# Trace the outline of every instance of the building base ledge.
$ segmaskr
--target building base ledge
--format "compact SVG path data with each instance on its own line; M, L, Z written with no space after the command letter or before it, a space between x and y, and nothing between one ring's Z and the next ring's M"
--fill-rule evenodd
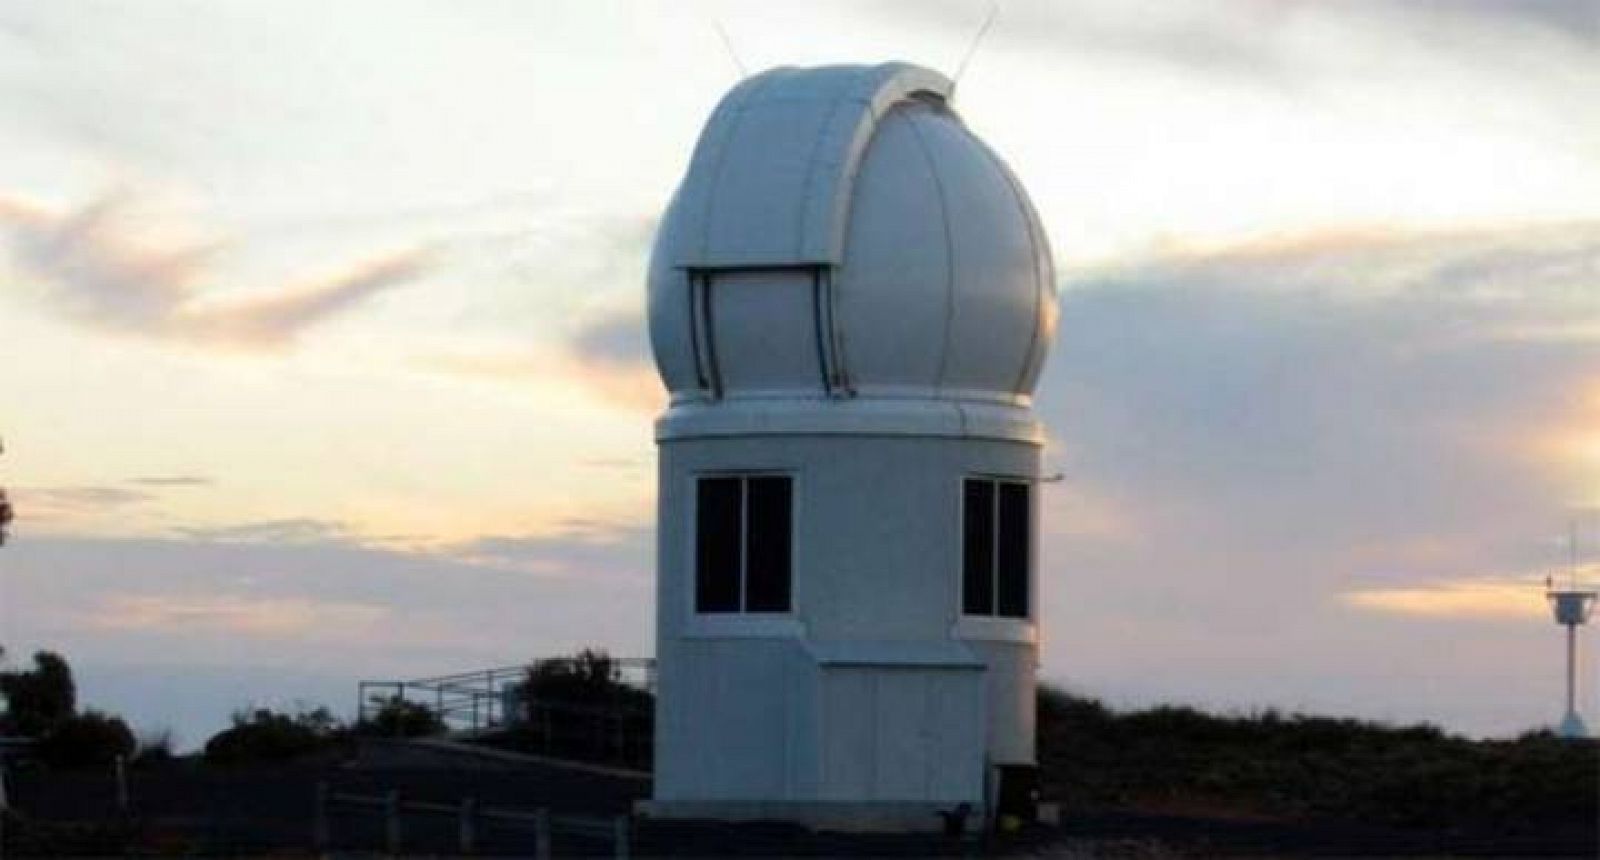
M651 818L731 822L778 821L800 825L815 830L846 832L941 832L945 826L945 813L953 813L961 802L911 801L743 801L721 800L651 800L638 802L637 813ZM979 804L972 804L966 820L966 831L970 833L982 829L985 813Z

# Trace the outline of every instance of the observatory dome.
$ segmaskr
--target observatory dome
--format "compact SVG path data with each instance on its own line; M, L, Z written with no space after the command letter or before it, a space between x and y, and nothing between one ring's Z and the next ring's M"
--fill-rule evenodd
M775 69L747 79L725 96L708 121L657 235L649 276L650 332L656 363L676 406L717 401L935 400L1027 407L1055 327L1055 285L1047 239L1028 197L1003 161L963 124L950 105L951 83L935 71L898 64Z

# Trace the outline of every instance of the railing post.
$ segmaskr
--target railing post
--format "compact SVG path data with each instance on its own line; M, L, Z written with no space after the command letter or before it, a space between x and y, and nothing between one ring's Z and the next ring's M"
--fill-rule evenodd
M535 814L535 860L548 860L552 857L551 848L551 839L549 813L547 808L540 807Z
M329 787L325 781L318 781L315 787L312 832L312 841L314 850L320 853L326 850L330 843L329 812Z
M613 830L614 838L614 855L617 860L628 860L630 853L630 821L628 815L618 815L614 820Z
M466 798L461 801L458 822L458 848L462 854L471 854L475 852L476 834L476 804L472 798Z
M400 854L402 837L400 792L396 790L390 790L385 797L385 831L387 852L392 856Z
M116 799L118 811L123 814L127 814L130 810L130 804L125 755L117 754L114 759L113 769L116 791Z
M6 814L9 810L9 805L5 782L5 751L0 748L0 856L4 855Z

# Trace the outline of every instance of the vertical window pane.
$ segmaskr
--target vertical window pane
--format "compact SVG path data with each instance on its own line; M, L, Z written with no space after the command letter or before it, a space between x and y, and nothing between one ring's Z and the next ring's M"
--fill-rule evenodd
M1024 618L1028 616L1029 553L1031 518L1029 500L1030 486L1020 483L1001 483L999 506L998 591L998 616Z
M994 611L993 563L994 553L994 484L988 481L968 480L964 482L963 520L964 524L963 557L963 613L970 615L991 615Z
M747 547L746 612L787 612L790 608L791 573L791 533L792 523L791 478L775 476L748 478L748 530Z
M706 478L698 481L696 538L696 609L700 612L739 612L739 594L741 526L741 481L737 478Z

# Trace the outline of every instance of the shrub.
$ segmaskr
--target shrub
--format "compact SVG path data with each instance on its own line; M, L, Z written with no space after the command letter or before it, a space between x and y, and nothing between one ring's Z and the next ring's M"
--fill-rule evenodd
M1078 808L1162 806L1174 801L1276 816L1305 817L1405 826L1516 833L1600 820L1600 743L1562 741L1545 732L1528 733L1513 741L1471 741L1426 725L1398 727L1352 719L1264 713L1217 715L1171 706L1122 713L1061 690L1041 685L1038 697L1038 753L1045 795Z
M488 743L513 749L588 761L616 763L648 768L653 756L654 695L624 681L620 665L603 651L585 649L572 657L542 660L530 666L522 683L516 686L517 712L508 731L487 739Z
M342 724L325 707L291 714L259 708L252 711L234 712L232 726L209 739L204 748L204 758L208 763L225 764L280 762L325 750L343 741L348 733Z
M121 718L91 710L59 721L41 738L37 751L41 760L53 766L71 768L109 765L117 756L130 756L135 748L135 740L132 732Z
M170 729L163 729L139 736L133 758L134 765L146 766L163 764L174 760L172 733Z
M76 707L76 690L70 667L64 658L52 652L40 651L33 655L33 671L0 672L0 690L7 702L7 711L1 727L8 734L43 738L59 722L72 716Z
M546 700L572 704L606 702L631 689L622 684L620 667L605 651L585 649L573 657L542 660L530 666L523 691L528 700Z
M421 737L442 734L448 729L442 718L431 707L395 696L385 699L380 698L373 701L380 706L372 715L356 725L355 732L360 735L379 737Z

